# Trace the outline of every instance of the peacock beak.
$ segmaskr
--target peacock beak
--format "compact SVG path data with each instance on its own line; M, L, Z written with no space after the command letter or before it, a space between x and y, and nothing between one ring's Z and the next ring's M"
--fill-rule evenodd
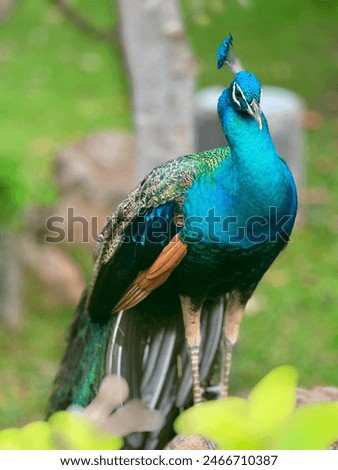
M253 99L251 103L249 104L247 112L254 118L258 125L261 131L263 126L262 121L261 111L259 103L254 99Z

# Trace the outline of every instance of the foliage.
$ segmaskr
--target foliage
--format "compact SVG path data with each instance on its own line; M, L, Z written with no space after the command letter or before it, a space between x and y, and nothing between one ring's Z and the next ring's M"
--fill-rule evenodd
M113 450L122 448L123 441L120 437L107 434L100 430L88 421L79 416L66 411L61 411L52 415L48 421L39 421L33 422L21 428L11 428L0 431L0 450L86 450Z
M198 434L216 443L220 449L255 449L259 450L266 449L296 450L327 449L338 436L338 403L333 402L307 405L295 410L297 373L294 368L287 366L282 366L275 369L266 376L254 387L247 400L241 398L231 397L215 401L210 401L194 407L182 413L175 422L175 428L178 433L185 434Z

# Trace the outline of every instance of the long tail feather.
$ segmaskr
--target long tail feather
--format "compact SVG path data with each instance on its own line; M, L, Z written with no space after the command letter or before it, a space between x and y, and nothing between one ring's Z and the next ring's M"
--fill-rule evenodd
M77 309L73 323L70 329L67 348L59 371L55 379L52 393L49 404L48 415L56 411L67 408L71 404L76 404L85 406L96 396L98 389L105 374L105 360L107 343L110 335L110 325L100 325L92 323L88 317L84 314L84 308L86 300L86 291L85 291Z
M129 436L126 440L126 448L161 449L173 436L173 423L180 410L192 404L192 396L191 392L192 382L189 362L185 344L183 322L181 318L171 326L160 326L155 330L147 328L141 312L136 308L122 313L126 320L120 326L120 333L119 338L113 330L108 351L110 368L106 373L121 373L127 381L133 381L131 374L138 374L135 368L139 367L125 358L129 356L134 357L138 355L138 366L142 357L141 387L132 391L130 398L139 397L151 408L159 410L165 418L165 425L161 430L146 434ZM222 328L223 310L223 302L218 300L206 302L202 316L201 334L202 338L200 367L202 380L208 380L216 356ZM137 342L129 342L126 327L137 331ZM133 371L123 368L125 363L129 364ZM139 348L140 343L144 345L141 352ZM134 348L138 349L137 353L133 352ZM127 322L128 316L132 321Z
M151 408L159 410L165 419L165 426L160 430L149 433L134 433L125 439L125 449L150 449L163 448L174 435L173 422L181 410L192 404L191 385L191 377L185 343L183 322L180 316L170 325L164 325L160 322L154 326L154 321L137 307L114 315L110 321L103 325L93 323L84 312L86 297L85 293L78 307L75 318L70 330L68 347L59 372L56 378L50 402L49 413L66 408L71 404L87 406L95 397L103 377L108 374L116 374L125 378L129 386L129 399L140 398ZM200 367L202 380L208 380L215 359L222 327L223 306L221 301L207 301L202 316L201 334L202 338Z

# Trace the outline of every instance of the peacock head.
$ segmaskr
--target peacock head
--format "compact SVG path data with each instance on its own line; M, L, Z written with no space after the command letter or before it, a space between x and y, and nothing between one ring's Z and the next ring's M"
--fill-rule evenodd
M261 130L263 126L260 107L261 89L261 85L257 77L253 74L244 70L242 65L239 60L235 55L233 51L233 38L231 33L222 43L217 52L217 65L218 69L222 67L225 62L235 75L235 78L229 87L230 95L230 102L235 110L241 113L246 113L253 117ZM219 112L221 111L219 106Z
M235 109L243 113L247 113L255 119L260 129L262 129L262 122L260 105L261 89L261 85L257 77L252 73L245 71L238 71L230 87L231 91L231 101Z

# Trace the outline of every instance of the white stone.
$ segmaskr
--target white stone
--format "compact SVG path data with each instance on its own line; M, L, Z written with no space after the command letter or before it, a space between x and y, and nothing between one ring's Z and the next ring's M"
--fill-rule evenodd
M269 86L263 86L262 93L261 107L268 120L271 135L278 151L279 155L287 161L295 177L298 186L304 185L305 181L305 156L304 135L302 129L302 122L304 110L304 105L300 98L293 92L281 88ZM221 87L216 86L204 89L195 94L196 142L196 146L198 151L223 145L225 141L217 113L217 105L218 99L223 90Z

